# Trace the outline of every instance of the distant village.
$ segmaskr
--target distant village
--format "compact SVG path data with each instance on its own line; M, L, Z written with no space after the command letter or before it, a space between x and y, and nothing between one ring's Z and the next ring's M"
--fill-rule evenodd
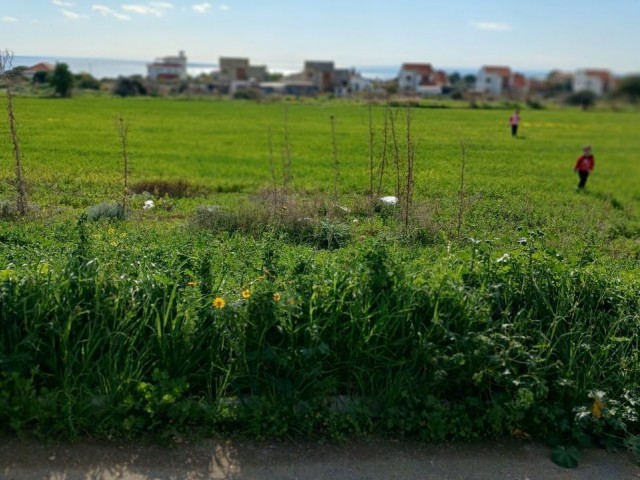
M449 74L429 63L404 63L399 66L397 77L390 80L366 78L354 69L336 67L333 61L304 61L300 71L292 74L270 73L266 65L252 65L249 58L231 57L219 57L219 70L202 74L195 78L189 77L185 52L181 51L176 55L157 58L147 65L147 76L143 79L154 92L161 94L182 93L229 95L236 98L250 98L257 96L283 95L301 97L331 94L337 97L394 93L408 96L427 97L479 98L492 99L496 98L523 99L537 96L546 97L561 92L590 92L597 97L605 96L614 90L616 79L609 70L585 68L574 72L552 71L543 79L529 78L507 66L487 65L480 67L476 75ZM30 78L53 69L53 65L42 63L23 70L24 77Z

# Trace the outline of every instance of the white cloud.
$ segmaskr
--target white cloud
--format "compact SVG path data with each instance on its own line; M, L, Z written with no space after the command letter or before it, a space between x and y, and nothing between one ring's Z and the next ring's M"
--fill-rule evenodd
M490 31L512 31L513 27L505 23L499 22L486 22L472 22L471 25L475 28L479 30Z
M13 23L18 22L18 19L14 17L9 16L5 16L0 20L5 23Z
M76 20L88 18L86 15L82 15L72 11L63 9L62 8L61 12L66 19L74 21Z
M111 16L121 21L126 21L131 20L129 16L118 12L110 8L103 5L93 5L92 8L93 10L98 12L104 16Z
M192 7L196 12L201 13L205 13L212 8L211 4L207 2L199 4L194 4Z
M220 10L225 11L229 11L231 9L230 6L229 6L225 4L221 4L219 7Z
M59 0L51 0L53 5L59 6L62 7L70 7L74 6L74 3L70 2L67 2Z
M164 13L162 9L154 8L149 6L136 4L124 4L120 7L126 11L143 15L154 15L160 17Z

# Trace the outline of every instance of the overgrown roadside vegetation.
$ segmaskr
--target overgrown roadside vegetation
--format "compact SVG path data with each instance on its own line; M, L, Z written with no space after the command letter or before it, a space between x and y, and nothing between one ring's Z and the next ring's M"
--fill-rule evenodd
M557 445L580 446L593 442L612 448L638 448L639 361L638 357L639 293L638 193L631 178L639 172L632 153L640 149L633 126L638 112L524 111L521 140L508 136L504 110L393 109L385 105L368 106L338 102L275 104L81 98L65 102L63 115L59 101L17 98L24 165L34 212L20 220L7 207L0 229L0 424L7 430L57 437L92 435L110 437L245 434L259 438L298 435L339 439L374 434L430 440L481 438L507 434L545 438ZM586 194L576 194L571 168L581 144L594 144L597 164ZM1 198L10 200L9 162L3 155ZM124 181L122 139L115 128L118 117L128 125ZM568 447L556 450L558 461L571 464L577 454ZM398 205L380 203L380 195L399 195Z

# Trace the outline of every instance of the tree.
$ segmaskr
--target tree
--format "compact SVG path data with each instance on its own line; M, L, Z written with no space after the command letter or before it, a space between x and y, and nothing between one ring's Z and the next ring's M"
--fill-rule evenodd
M74 77L74 82L77 87L81 89L100 90L100 82L95 78L91 75L87 73L80 73Z
M596 96L594 92L587 90L582 90L572 94L566 99L566 103L570 105L577 105L581 106L584 111L595 105L596 101Z
M55 68L50 77L50 83L54 90L56 95L67 98L71 97L73 85L74 85L74 78L68 67L68 65L64 63L56 63Z
M135 77L119 77L114 87L113 92L116 95L123 97L132 96L147 95L148 93L147 89L140 78L133 76Z
M627 98L630 102L635 103L640 99L640 75L629 75L631 76L624 77L618 84L614 92L614 97L622 97Z

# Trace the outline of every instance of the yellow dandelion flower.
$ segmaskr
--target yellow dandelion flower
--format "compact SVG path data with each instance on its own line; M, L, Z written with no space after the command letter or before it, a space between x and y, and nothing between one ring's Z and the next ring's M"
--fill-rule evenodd
M594 417L598 418L602 418L602 408L604 408L604 403L597 398L596 398L593 403L591 408L591 412Z
M220 297L216 297L213 301L212 304L214 308L218 309L222 309L224 308L226 303L224 299Z
M295 303L295 300L292 298L289 299L289 304L292 305L296 304Z
M279 302L281 298L280 294L277 292L273 294L273 299L275 302Z
M197 282L193 281L189 281L188 283L187 281L187 286L193 287L197 285Z
M247 299L251 296L250 290L248 289L244 289L241 294L242 298Z

